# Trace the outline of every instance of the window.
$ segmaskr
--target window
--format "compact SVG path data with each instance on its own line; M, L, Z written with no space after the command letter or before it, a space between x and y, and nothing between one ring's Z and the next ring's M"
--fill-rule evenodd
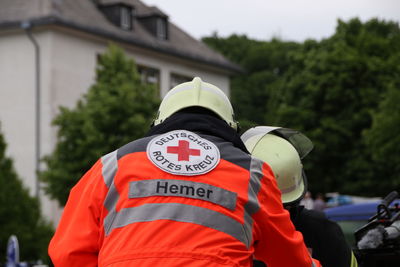
M99 8L101 11L110 22L121 29L129 31L133 29L134 25L133 18L134 20L135 15L134 11L135 11L134 7L132 6L120 3L115 4L101 5L100 4Z
M132 18L133 12L131 8L125 6L121 6L120 9L120 25L122 29L127 30L131 30L132 28Z
M170 89L171 89L179 84L190 81L192 81L193 77L183 75L172 73L170 76Z
M141 81L145 83L157 85L156 86L159 90L160 86L160 70L158 69L145 66L141 65L138 65L137 67L141 78Z
M167 38L167 24L165 19L161 18L157 18L156 23L156 30L157 38L164 40L168 39Z

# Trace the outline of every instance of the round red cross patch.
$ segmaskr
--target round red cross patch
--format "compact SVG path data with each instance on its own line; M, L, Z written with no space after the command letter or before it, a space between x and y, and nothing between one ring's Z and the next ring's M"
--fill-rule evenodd
M176 130L160 135L152 139L147 146L147 155L153 164L164 171L172 174L190 176L204 174L210 171L216 167L220 160L220 152L216 145L192 132L184 130Z

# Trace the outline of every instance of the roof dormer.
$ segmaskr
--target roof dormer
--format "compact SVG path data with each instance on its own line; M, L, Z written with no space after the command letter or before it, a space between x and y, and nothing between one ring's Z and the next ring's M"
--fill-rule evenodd
M123 3L114 3L112 4L105 4L99 5L99 9L101 10L108 20L116 26L124 30L129 31L133 30L134 26L135 9L131 6L127 4Z
M155 37L160 40L168 40L169 36L169 29L168 16L163 13L158 9L156 7L152 7L150 12L147 14L137 15L137 19L144 27L148 31Z

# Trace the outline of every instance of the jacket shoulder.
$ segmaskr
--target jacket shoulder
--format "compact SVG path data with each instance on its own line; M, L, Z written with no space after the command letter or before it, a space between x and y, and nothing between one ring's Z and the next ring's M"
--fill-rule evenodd
M220 151L221 155L221 158L225 160L243 168L247 170L250 170L251 163L252 159L251 155L250 155L229 141L227 141L219 137L207 135L202 135L202 137L212 142L217 146Z
M137 152L142 152L146 151L146 149L147 145L152 138L154 138L154 136L148 136L150 137L146 137L138 139L128 143L121 147L117 149L117 158L119 159L128 154L134 153Z

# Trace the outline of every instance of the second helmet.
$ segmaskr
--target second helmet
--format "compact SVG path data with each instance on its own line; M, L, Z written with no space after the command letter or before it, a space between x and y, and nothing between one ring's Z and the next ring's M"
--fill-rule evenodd
M242 139L250 153L255 157L260 159L267 163L271 168L274 174L281 193L282 202L287 205L300 201L303 197L307 189L307 181L303 169L301 159L305 157L313 148L312 142L304 135L297 131L285 128L263 126L259 126L250 129L242 135Z

